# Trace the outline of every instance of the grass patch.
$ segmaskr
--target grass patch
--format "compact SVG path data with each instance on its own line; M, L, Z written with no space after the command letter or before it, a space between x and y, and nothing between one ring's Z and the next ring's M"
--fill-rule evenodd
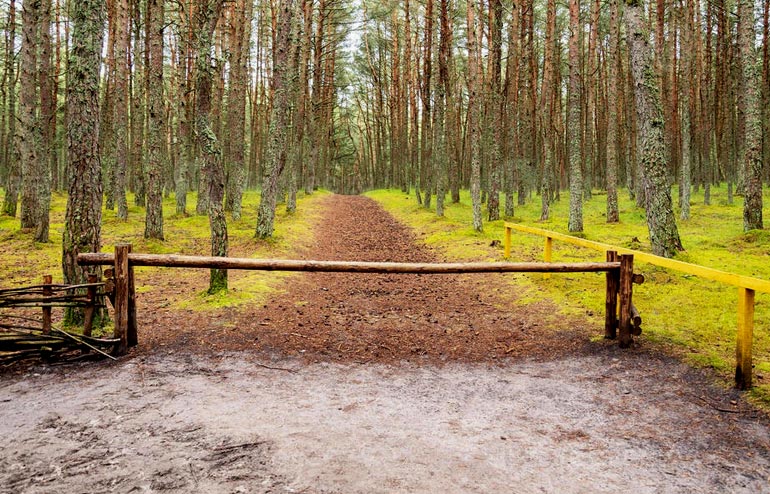
M643 317L643 338L674 351L692 365L714 369L727 385L732 381L735 362L737 288L638 262L635 270L647 276L645 284L635 287L634 300ZM770 279L770 230L743 233L742 200L738 196L733 204L727 204L725 187L712 187L712 205L703 205L703 192L692 194L690 221L678 221L681 238L686 249L677 259L747 276ZM378 190L367 193L400 220L413 228L421 240L451 260L502 260L502 245L491 246L494 240L502 242L504 235L503 221L485 222L482 234L471 229L472 210L468 193L462 192L460 204L447 204L445 218L440 218L416 204L414 196L393 190ZM547 299L552 300L567 314L584 314L596 327L597 334L603 330L604 294L604 274L554 274L547 281L540 275L513 275L508 277L511 288L523 294L516 303L527 304ZM620 207L621 223L605 224L606 195L597 195L584 203L584 231L581 238L650 252L649 237L643 210L636 207L625 192L621 192ZM755 386L750 396L770 407L770 294L758 293L756 300L754 344ZM569 200L566 195L551 205L551 218L541 223L539 198L533 198L524 206L515 208L515 216L510 221L567 234ZM541 261L544 239L538 236L513 232L512 261ZM554 241L553 262L603 261L602 253ZM766 190L764 218L770 217L770 194Z

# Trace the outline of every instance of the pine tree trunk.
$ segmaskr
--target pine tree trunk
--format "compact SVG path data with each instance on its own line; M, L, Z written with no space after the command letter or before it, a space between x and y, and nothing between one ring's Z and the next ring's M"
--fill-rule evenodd
M20 54L19 122L17 129L15 147L16 159L21 165L21 228L34 230L38 227L40 203L38 184L40 179L41 143L41 130L38 112L39 105L38 92L38 44L40 5L40 0L25 0L23 4L22 19L22 41Z
M245 148L246 108L250 38L250 21L253 2L249 0L240 0L235 3L232 22L230 57L230 83L228 87L227 107L228 131L225 138L227 143L227 203L235 221L240 220L242 205L242 195L245 182Z
M164 18L164 0L148 0L147 4L148 14L148 33L149 63L147 67L148 85L148 155L146 172L147 198L146 215L144 237L164 240L163 230L162 192L164 163L163 156L163 148L165 140L165 111L163 87L163 40Z
M609 37L609 55L607 63L609 68L608 81L607 101L609 107L607 133L607 157L606 180L607 195L606 218L607 223L619 223L618 192L618 134L620 127L620 101L618 87L620 55L619 44L620 37L618 4L619 0L610 0Z
M49 214L51 198L51 190L52 174L56 171L51 167L55 162L53 158L55 154L55 142L54 137L56 113L56 104L53 91L52 49L51 28L52 24L51 11L51 0L42 0L40 5L39 32L39 63L38 72L40 96L40 107L39 120L41 141L39 151L39 171L41 179L37 181L39 206L36 234L36 241L45 242L49 241Z
M143 0L130 0L131 15L134 40L133 45L130 49L131 60L133 69L130 74L129 82L131 87L131 106L130 125L131 141L129 163L130 184L134 194L134 202L136 206L144 207L146 202L144 170L145 155L144 151L145 121L146 108L144 104L146 91L144 72L147 70L144 58L140 55L148 50L143 46L141 5Z
M63 278L65 284L79 284L87 282L87 274L100 274L100 267L81 267L76 263L78 253L99 252L101 244L102 185L99 146L99 89L103 32L103 2L99 0L79 0L70 4L73 34L68 63L67 106L67 123L68 163L66 176L68 181L68 193L63 232L62 255Z
M633 77L639 135L640 162L643 167L642 181L647 220L653 254L670 257L682 248L673 210L665 160L665 146L663 132L663 119L658 80L653 64L652 50L649 44L649 31L644 19L643 0L626 0L625 17L630 56L630 67Z
M480 195L481 181L480 132L479 133L481 99L479 93L481 86L481 75L478 42L478 27L476 22L477 0L467 0L468 57L468 69L469 73L468 82L468 121L471 171L470 169L470 185L473 216L473 229L478 232L482 231L481 199Z
M280 13L276 41L272 84L274 97L272 113L269 130L269 139L265 159L262 181L262 188L256 230L256 236L260 238L271 238L274 232L275 211L278 192L278 182L286 163L287 155L287 136L290 106L289 95L289 84L292 79L289 51L292 47L294 0L282 0L279 9Z
M208 200L208 212L211 236L211 256L226 257L228 252L228 237L226 220L223 207L224 193L224 170L221 147L211 125L212 91L214 72L212 60L213 35L224 5L224 0L200 0L196 13L196 54L196 94L197 98L196 129L197 139L201 150ZM210 273L209 290L211 294L227 289L227 270L212 269Z
M745 109L745 128L746 134L743 145L743 153L742 157L745 181L744 186L744 200L743 219L744 231L763 229L762 165L762 112L760 88L762 72L762 60L755 46L753 0L739 0L738 9L739 16L738 39L738 44L741 54L741 78L744 91L739 94L739 100L743 100L742 105Z
M192 55L193 44L192 36L193 28L191 10L194 4L191 0L186 0L179 3L180 34L179 47L179 60L177 70L177 98L175 99L178 130L178 157L175 178L175 193L176 215L187 215L187 195L189 184L189 173L194 155L193 148L192 123L190 119L190 110L192 106L192 70L193 66Z
M693 17L694 13L693 0L688 0L683 10L682 35L683 48L682 53L682 62L684 73L685 86L682 95L682 103L683 107L681 131L682 139L682 157L680 171L680 193L681 205L680 218L687 221L690 217L690 202L691 174L693 159L692 117L694 113L694 106L695 90L693 83L695 75L693 55L694 48L693 43L694 32Z
M118 209L117 218L125 221L128 216L128 209L126 195L128 163L129 163L128 130L129 71L128 60L130 41L130 20L128 0L115 0L115 54L115 72L113 99L113 134L115 139L114 148L115 155L114 159L113 192Z
M16 217L20 182L21 184L21 171L19 162L16 158L16 144L15 140L17 116L16 105L16 63L14 53L16 33L16 15L15 2L10 2L9 7L8 22L9 26L6 37L6 71L8 84L6 113L8 121L8 131L7 135L4 160L7 164L7 179L5 185L5 195L1 213L12 217Z
M436 214L440 217L444 216L444 205L447 186L447 176L449 152L448 147L447 122L450 90L449 69L448 63L451 49L450 42L450 29L448 8L449 0L440 0L439 22L440 26L438 60L438 80L436 88L436 102L434 110L434 154L433 158L436 187Z
M582 126L580 94L581 96L580 68L578 38L581 28L579 18L580 9L578 0L569 0L570 23L569 54L569 84L568 129L570 181L570 200L568 230L572 232L583 232L583 213L582 208L583 186L583 178L581 168Z

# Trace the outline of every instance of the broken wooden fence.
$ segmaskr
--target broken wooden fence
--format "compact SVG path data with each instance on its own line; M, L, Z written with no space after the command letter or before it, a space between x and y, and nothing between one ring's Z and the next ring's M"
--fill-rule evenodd
M115 337L120 339L119 353L125 353L129 347L137 344L136 303L133 268L141 266L183 268L230 269L276 271L329 272L403 274L518 273L537 273L606 272L606 303L605 336L609 338L619 337L620 346L625 347L630 346L634 334L639 334L641 319L632 302L633 283L641 283L641 278L633 273L633 255L608 256L607 262L570 263L515 263L505 262L483 263L423 263L367 262L262 259L144 254L132 253L131 244L117 244L113 253L85 253L78 256L78 264L113 266L113 270L105 270L114 281Z
M92 338L92 328L96 311L104 307L103 298L110 289L93 275L88 277L88 283L76 285L54 284L51 275L44 275L42 284L0 290L0 364L5 364L29 357L44 357L49 358L66 354L78 349L91 349L103 354L117 343L112 339ZM84 311L83 334L74 334L57 327L53 323L53 309L79 308Z
M636 260L659 266L668 269L738 287L737 331L735 381L738 388L747 390L752 384L752 356L755 298L755 292L770 293L770 281L736 274L671 259L635 250L610 245L533 227L506 222L505 228L504 254L506 259L510 258L512 230L536 235L544 237L544 262L551 262L553 239L585 248L606 252L609 260L610 252L623 253L635 256Z

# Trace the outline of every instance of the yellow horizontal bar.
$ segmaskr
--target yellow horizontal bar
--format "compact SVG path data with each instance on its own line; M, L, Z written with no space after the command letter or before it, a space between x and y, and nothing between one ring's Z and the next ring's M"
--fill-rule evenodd
M770 293L770 281L736 274L698 265L675 260L640 251L625 248L579 238L565 234L513 223L505 222L505 227L510 229L559 240L575 245L599 251L615 251L622 254L633 254L636 261L641 261L673 270L701 277L705 279L716 281L765 293Z

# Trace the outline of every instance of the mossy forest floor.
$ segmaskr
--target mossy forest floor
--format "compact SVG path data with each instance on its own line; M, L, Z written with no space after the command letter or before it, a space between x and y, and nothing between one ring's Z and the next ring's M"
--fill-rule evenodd
M680 307L696 298L698 283L661 271L640 270L649 277L636 302L645 318L644 333L628 351L602 339L603 276L586 274L554 276L549 280L527 275L381 275L232 273L229 293L207 297L205 270L137 269L140 346L120 362L56 366L40 364L18 369L0 379L0 432L6 445L0 454L0 492L344 492L770 492L770 420L732 388L720 364L707 371L682 362L705 363L692 355L710 355L731 365L726 351L688 333L685 327L667 328L683 319L710 335L710 306L695 317ZM437 219L399 191L370 193L391 215L369 198L315 194L300 201L300 213L280 216L276 241L253 240L255 195L248 195L243 221L230 224L232 256L401 261L500 260L501 222L487 224L483 235L467 229L468 205L450 205L446 219ZM105 214L105 251L116 241L133 241L135 252L207 253L207 218L167 216L167 242L142 241L140 210L126 223ZM34 282L45 272L57 274L58 243L35 245L3 219L0 234L3 245L2 287ZM644 230L599 226L585 235L611 243L633 234L644 248ZM730 241L742 247L744 257L768 255L764 238L737 234ZM517 257L538 259L540 239L517 238ZM758 299L759 365L764 365L762 336L767 309ZM588 259L593 253L556 249L561 259ZM730 303L716 290L710 305ZM527 222L528 210L522 209L514 220ZM749 274L753 261L744 261L738 268ZM714 259L730 257L714 247ZM693 240L689 257L699 255Z

